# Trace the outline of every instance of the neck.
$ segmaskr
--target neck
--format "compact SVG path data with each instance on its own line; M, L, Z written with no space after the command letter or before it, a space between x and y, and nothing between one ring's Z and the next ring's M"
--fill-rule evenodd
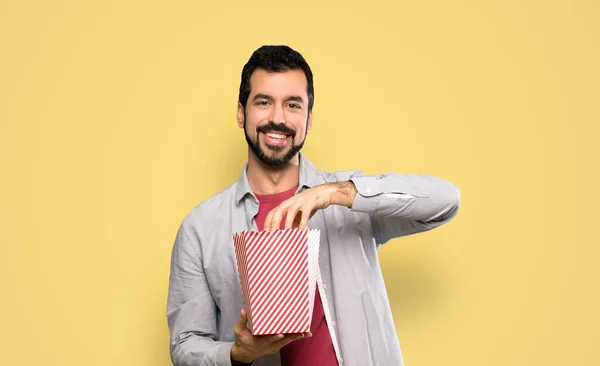
M250 187L254 193L261 194L272 194L282 192L290 189L299 183L299 153L285 165L274 167L265 165L256 157L252 151L249 151L248 159L247 176Z

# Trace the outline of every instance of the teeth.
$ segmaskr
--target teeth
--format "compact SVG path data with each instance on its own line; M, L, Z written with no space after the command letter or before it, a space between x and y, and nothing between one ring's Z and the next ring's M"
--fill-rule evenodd
M267 133L268 136L276 139L284 139L286 136L282 134L271 133Z

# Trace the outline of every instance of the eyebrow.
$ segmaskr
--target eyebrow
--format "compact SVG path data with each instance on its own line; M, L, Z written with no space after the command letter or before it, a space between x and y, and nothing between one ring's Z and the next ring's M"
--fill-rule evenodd
M304 104L304 101L302 97L293 95L289 96L284 99L284 102L291 101L300 102L298 103ZM259 99L265 99L271 101L275 99L271 96L266 94L258 93L260 94L256 94L253 98L253 102Z

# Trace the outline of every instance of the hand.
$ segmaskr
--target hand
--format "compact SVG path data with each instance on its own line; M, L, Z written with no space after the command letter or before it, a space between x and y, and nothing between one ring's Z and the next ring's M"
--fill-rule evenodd
M311 332L305 333L268 335L254 336L246 326L247 320L246 310L242 309L238 321L234 327L234 331L236 340L230 351L231 360L236 362L249 363L267 354L274 354L286 345L298 339L307 338L312 336Z
M305 228L308 224L308 220L320 209L324 209L333 204L342 205L351 208L357 192L353 182L347 181L346 182L328 183L308 189L284 201L277 207L273 209L268 213L264 223L264 230L279 229L283 216L286 216L284 228L289 229L297 227L301 229Z

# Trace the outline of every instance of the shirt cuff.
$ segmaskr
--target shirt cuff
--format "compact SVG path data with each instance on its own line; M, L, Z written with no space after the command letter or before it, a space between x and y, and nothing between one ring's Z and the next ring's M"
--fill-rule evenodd
M350 179L356 187L357 192L351 210L359 212L372 213L377 211L379 200L372 198L383 193L381 186L380 186L376 177L368 176L363 176Z
M229 366L230 365L232 366L239 365L231 361L231 349L234 343L232 342L221 342L223 343L217 345L218 348L216 352L217 352L217 365L225 365Z

